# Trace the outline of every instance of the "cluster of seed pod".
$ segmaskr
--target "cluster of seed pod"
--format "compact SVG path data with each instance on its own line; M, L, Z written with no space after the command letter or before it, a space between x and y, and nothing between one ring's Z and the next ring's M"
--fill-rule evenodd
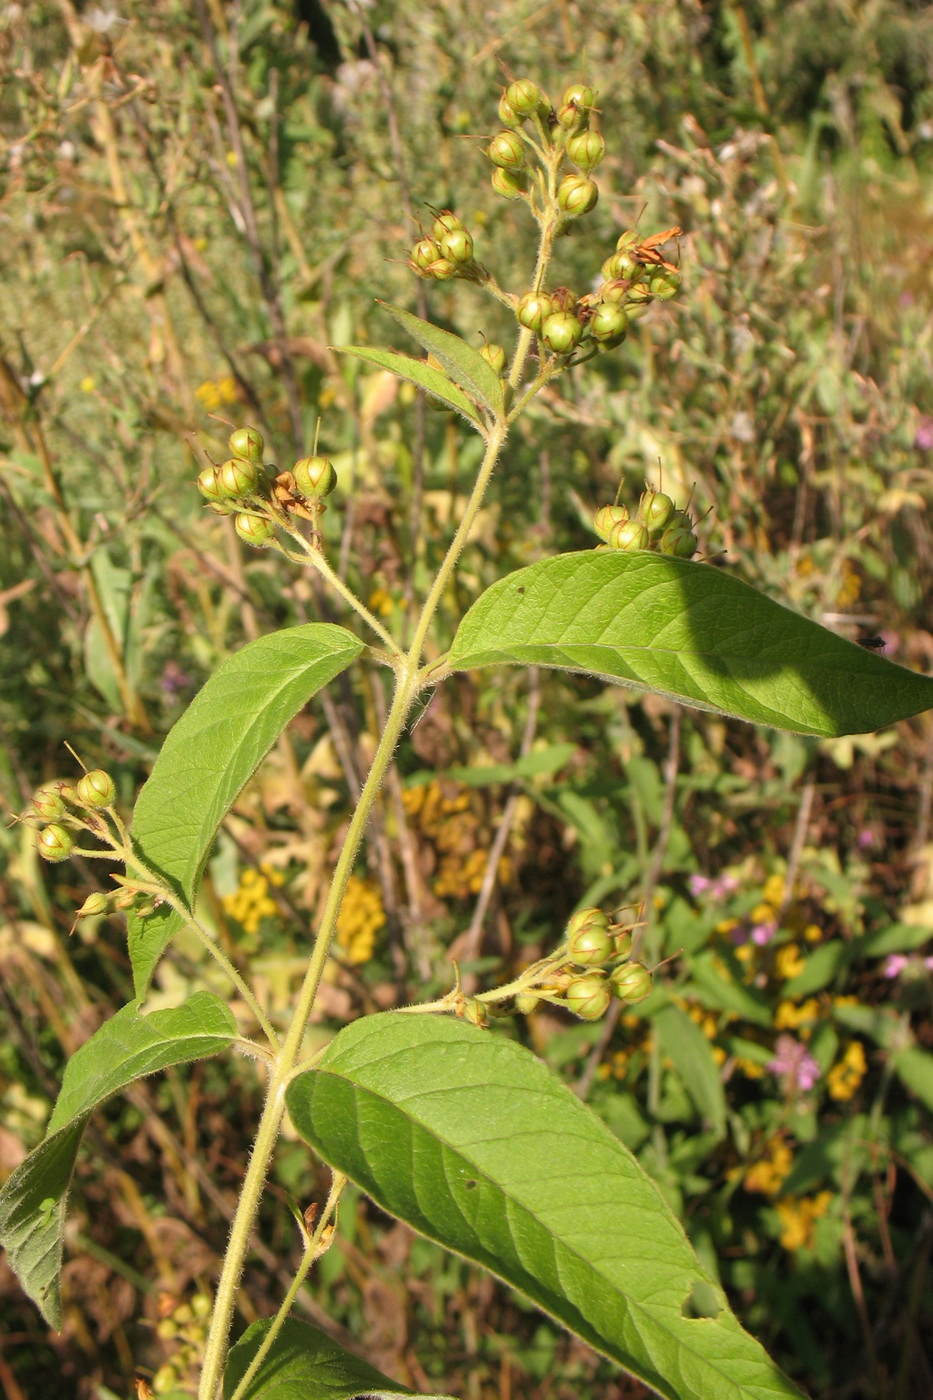
M99 812L112 806L116 798L116 788L113 778L103 769L89 771L74 785L63 780L45 784L36 791L25 819L31 824L37 825L36 849L42 858L52 863L58 863L68 858L75 846L75 832L86 830L97 833L102 823Z
M472 235L457 215L450 210L442 210L435 216L430 235L422 235L411 248L408 265L419 277L441 281L457 278L478 282L486 281L487 273L473 258L474 244Z
M632 925L612 924L606 913L596 906L577 911L566 928L566 961L539 986L515 998L515 1010L527 1014L541 998L564 1007L583 1020L596 1021L604 1015L614 997L629 1005L634 1005L646 999L652 991L652 973L642 963L630 961L632 946Z
M232 456L220 465L213 465L202 470L197 479L198 490L217 514L235 514L235 530L243 541L257 548L265 548L275 544L275 518L295 516L310 522L316 527L318 519L326 508L323 498L333 492L337 479L332 463L326 457L315 455L298 460L291 470L281 471L263 465L264 439L254 427L243 427L235 430L227 441Z
M535 148L524 132L525 123L532 123L539 139L548 147L559 152L577 166L580 173L567 173L557 185L558 208L570 219L588 213L598 201L598 188L589 175L605 155L605 141L594 125L596 114L594 90L585 83L576 83L567 88L557 109L553 107L545 92L528 78L511 82L501 95L498 110L504 129L494 136L486 148L486 154L495 167L492 177L493 189L503 197L513 199L527 196L531 186L528 156Z
M687 511L676 509L673 500L665 493L648 487L641 496L635 516L630 518L628 508L622 504L604 505L596 511L593 522L594 530L603 542L597 549L614 549L626 551L655 550L684 559L692 558L699 547L693 520Z

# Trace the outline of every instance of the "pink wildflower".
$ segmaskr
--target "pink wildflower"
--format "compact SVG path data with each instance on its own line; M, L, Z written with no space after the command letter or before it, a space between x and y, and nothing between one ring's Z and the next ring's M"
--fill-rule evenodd
M791 1093L795 1088L807 1093L814 1086L820 1077L821 1072L816 1061L803 1044L788 1035L780 1035L777 1039L775 1048L777 1053L767 1066L768 1071L776 1075L784 1076L786 1080L786 1089Z
M883 974L886 978L893 979L898 978L905 970L909 964L909 958L903 954L891 954L886 960L883 969Z

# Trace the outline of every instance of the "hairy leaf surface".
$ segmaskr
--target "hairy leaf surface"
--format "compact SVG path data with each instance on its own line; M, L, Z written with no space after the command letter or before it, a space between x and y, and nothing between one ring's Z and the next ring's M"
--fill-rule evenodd
M401 309L380 301L380 306L392 316L412 337L435 357L452 379L474 399L483 405L493 416L498 417L505 413L504 382L484 357L475 349L459 337Z

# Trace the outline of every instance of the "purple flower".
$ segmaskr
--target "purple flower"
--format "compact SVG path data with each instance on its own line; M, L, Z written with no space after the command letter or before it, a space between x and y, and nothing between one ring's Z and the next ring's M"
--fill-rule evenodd
M712 882L708 877L700 874L694 874L689 877L688 886L691 893L695 898L708 890Z
M777 1039L775 1048L777 1053L767 1066L768 1072L785 1077L788 1092L798 1089L803 1092L809 1091L817 1083L821 1073L817 1063L804 1044L796 1040L790 1035L782 1034Z
M899 977L909 965L909 961L908 957L902 954L891 954L886 960L883 969L883 974L886 978L893 979Z
M765 922L753 925L751 932L752 941L757 945L763 947L770 943L777 931L777 923L774 919Z

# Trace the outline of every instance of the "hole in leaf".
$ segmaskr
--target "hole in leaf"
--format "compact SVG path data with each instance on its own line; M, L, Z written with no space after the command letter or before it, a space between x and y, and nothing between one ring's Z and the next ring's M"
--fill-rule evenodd
M473 1179L468 1179L464 1184L466 1190L472 1190L476 1188L478 1184L477 1180Z
M682 1316L689 1319L715 1319L722 1310L715 1287L710 1283L704 1280L695 1280L681 1308Z

